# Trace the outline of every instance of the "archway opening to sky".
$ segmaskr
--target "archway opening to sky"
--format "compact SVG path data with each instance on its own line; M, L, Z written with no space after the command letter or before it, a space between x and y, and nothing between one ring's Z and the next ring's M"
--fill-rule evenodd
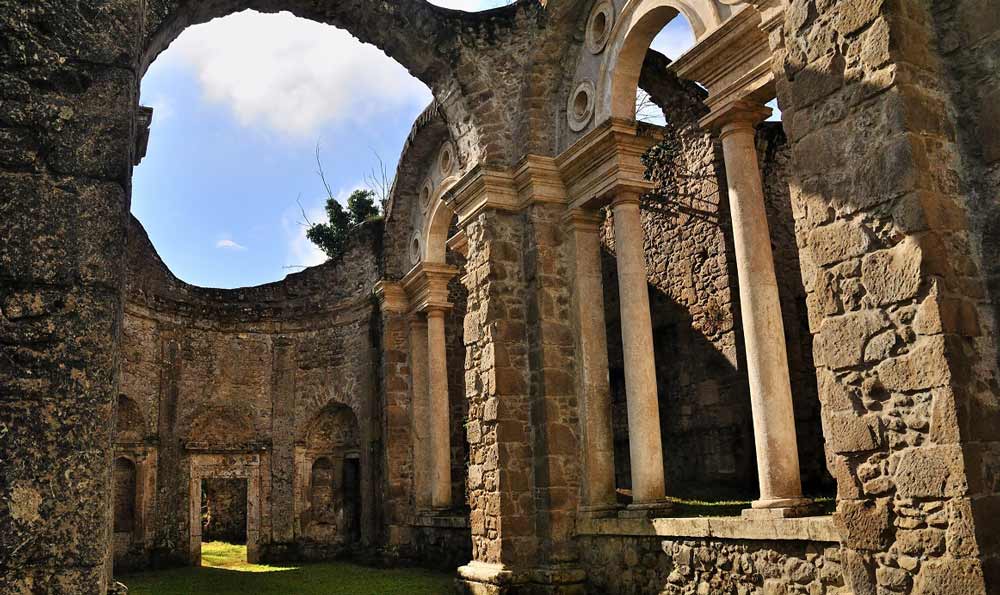
M361 43L346 31L284 13L263 14L248 10L186 29L151 66L142 80L141 104L154 108L146 158L134 171L132 211L146 229L164 262L179 279L200 286L232 288L277 281L290 272L325 261L326 256L305 237L306 221L325 222L326 190L317 173L317 147L332 191L343 202L353 190L366 186L366 177L383 163L389 178L413 121L432 99L430 90L375 46Z

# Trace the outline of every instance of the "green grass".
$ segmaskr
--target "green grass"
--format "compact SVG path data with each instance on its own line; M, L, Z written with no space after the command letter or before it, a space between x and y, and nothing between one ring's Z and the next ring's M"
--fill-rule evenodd
M217 542L207 542L202 545L202 566L141 573L116 577L129 588L129 595L313 595L439 595L451 592L452 576L427 570L407 568L393 569L376 569L340 562L279 566L252 564L246 563L246 546Z

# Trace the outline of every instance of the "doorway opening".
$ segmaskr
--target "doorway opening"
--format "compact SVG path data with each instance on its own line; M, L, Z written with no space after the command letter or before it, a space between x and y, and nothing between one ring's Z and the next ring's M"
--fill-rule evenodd
M248 481L244 478L204 478L201 482L201 563L205 566L226 566L227 564L247 562L247 503Z

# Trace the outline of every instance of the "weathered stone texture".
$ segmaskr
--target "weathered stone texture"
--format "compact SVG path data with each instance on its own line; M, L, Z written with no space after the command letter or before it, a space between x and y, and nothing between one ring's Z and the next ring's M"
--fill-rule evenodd
M832 595L844 592L844 583L840 549L836 544L815 542L741 541L664 539L654 537L588 536L581 539L581 551L588 568L593 592L632 594L655 594L700 595L727 593L771 595L801 593Z
M377 272L373 242L380 230L376 225L361 229L341 266L332 262L266 286L233 290L203 289L186 285L173 277L155 254L140 225L132 220L121 393L136 404L138 428L120 427L117 443L129 432L158 451L156 495L149 503L150 542L142 544L147 556L168 560L185 561L189 536L189 458L197 452L263 452L260 503L260 550L262 558L282 558L321 544L350 542L342 518L339 533L329 528L317 531L310 527L309 494L300 492L314 460L323 455L334 457L334 486L342 486L343 458L351 449L360 457L366 485L378 482L367 447L359 450L356 435L366 444L375 437L371 415L375 374L371 328L374 305L367 294ZM354 438L337 439L338 426L326 426L322 415L333 403L348 410ZM319 429L327 438L316 442ZM365 514L374 515L374 509L364 506ZM343 494L336 506L346 506Z

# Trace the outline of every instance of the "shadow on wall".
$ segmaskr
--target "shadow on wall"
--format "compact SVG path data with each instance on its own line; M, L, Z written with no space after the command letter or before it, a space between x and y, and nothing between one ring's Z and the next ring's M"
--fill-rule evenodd
M751 407L747 381L736 269L721 153L717 143L701 147L713 157L711 171L693 193L666 201L650 197L643 204L650 301L664 449L664 465L669 495L708 501L754 499L758 494ZM779 285L793 391L803 489L808 495L831 495L835 488L825 463L820 412L805 303L784 166L787 156L779 123L762 125L758 143L773 150L761 159ZM608 245L614 242L606 230L603 264L615 430L616 481L619 487L630 486L627 413L621 346L616 260Z

